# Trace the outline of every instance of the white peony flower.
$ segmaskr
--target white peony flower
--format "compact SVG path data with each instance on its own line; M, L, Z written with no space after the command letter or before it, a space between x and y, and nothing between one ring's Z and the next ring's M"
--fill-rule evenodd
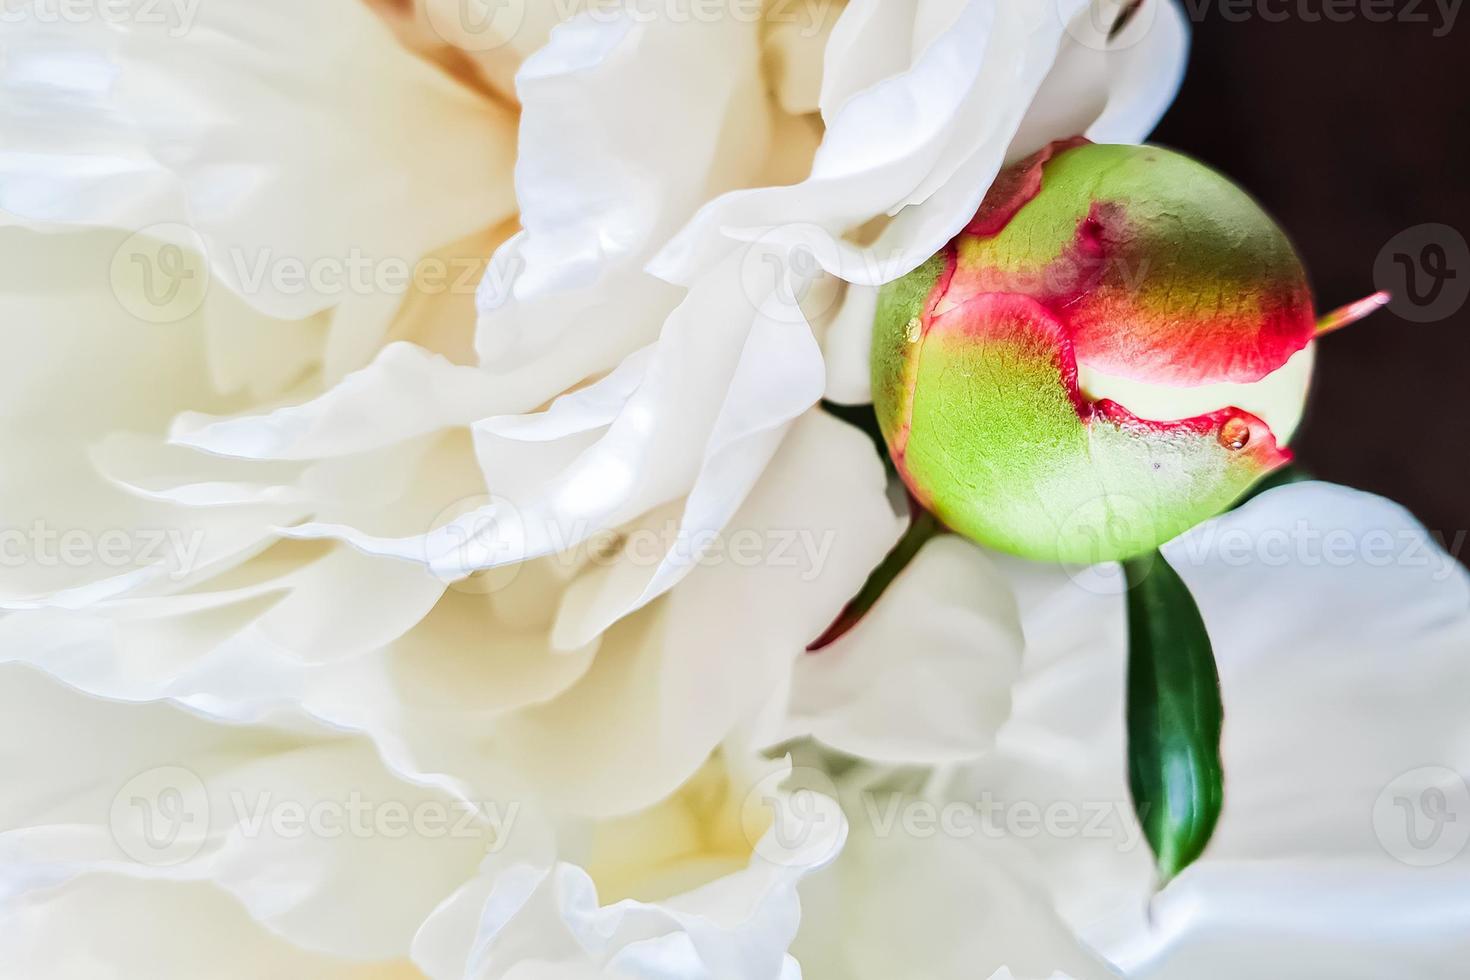
M868 5L826 8L806 29L732 5L725 16L651 16L640 7L590 9L557 28L517 71L518 141L502 94L460 81L396 45L385 23L352 4L332 14L331 47L290 59L305 25L282 10L212 5L180 36L109 22L70 32L26 22L18 88L38 108L80 105L96 145L26 125L6 209L23 221L7 232L16 253L50 249L44 275L17 276L29 314L103 348L158 343L184 366L152 358L105 386L56 355L67 392L37 391L35 418L60 396L76 408L75 429L27 428L76 499L31 501L14 513L53 528L163 527L175 532L168 556L113 575L100 562L22 570L11 590L13 653L98 696L170 699L230 720L311 719L369 734L399 771L475 797L509 764L560 806L591 814L629 812L663 797L787 686L796 656L859 585L899 532L876 455L858 432L815 409L827 371L791 280L824 278L721 219L773 201L848 254L839 236L914 202L938 242L960 212L920 201L914 176L978 201L1027 112L1049 119L1096 85L1075 125L1127 108L1139 137L1166 100L1139 73L1177 77L1182 35L1174 10L1114 59L1077 40L1088 13L980 3L914 11L903 54L870 79L877 26ZM473 352L463 293L423 279L362 293L320 273L401 251L420 272L429 260L484 255L509 209L504 167L514 143L520 230L498 248L481 281ZM900 134L876 125L894 98L936 109ZM142 191L119 196L96 161L123 159ZM740 606L761 610L759 631L711 628ZM915 263L933 243L887 233L900 263ZM412 114L423 138L388 125L400 105L443 107ZM374 78L368 90L334 83L344 69ZM435 208L391 204L415 191L442 202ZM163 115L147 100L170 92L182 108ZM168 89L172 58L196 84ZM341 188L331 175L359 158L365 165ZM130 68L156 44L162 68ZM273 261L306 267L302 288ZM753 559L733 555L738 536L754 541ZM155 296L164 276L183 292Z
M897 787L901 800L952 801L974 786L1042 799L1117 797L1117 598L1074 594L1073 639L1050 639L1007 579L1035 575L951 537L930 542L859 627L817 657L803 654L901 533L881 459L866 436L817 404L867 400L867 335L877 285L916 266L965 223L1003 162L1079 130L1112 142L1143 139L1178 85L1186 36L1176 7L1152 2L1110 41L1118 4L989 0L617 4L204 0L163 21L80 6L81 15L12 17L0 66L0 293L5 391L0 647L7 796L0 825L0 976L799 977L1108 975L1109 964L1189 970L1240 934L1268 941L1228 857L1287 860L1300 842L1223 826L1218 850L1165 896L1166 935L1141 927L1144 858L1019 838L973 843L880 832L861 800L871 786ZM1424 583L1396 568L1336 583L1345 606L1438 610L1382 627L1450 695L1462 680L1433 644L1464 637L1463 576ZM1448 711L1426 711L1391 757L1457 768ZM1232 618L1218 635L1227 685L1277 641ZM1364 666L1341 673L1343 695L1397 719L1368 663L1379 640L1359 631ZM1040 665L1066 656L1088 684L1053 702ZM1384 773L1342 765L1319 789L1360 795ZM1359 853L1346 835L1309 870L1326 882ZM1281 677L1282 705L1310 699L1315 673ZM1384 518L1366 499L1342 510L1361 530ZM1362 932L1363 963L1403 940ZM1244 757L1231 772L1266 780L1279 768ZM1285 862L1261 879L1312 887ZM1379 864L1372 879L1404 888L1401 868ZM1426 970L1454 948L1436 931ZM1222 523L1258 516L1283 490ZM1103 720L1070 743L1076 716ZM1172 911L1187 893L1203 912Z

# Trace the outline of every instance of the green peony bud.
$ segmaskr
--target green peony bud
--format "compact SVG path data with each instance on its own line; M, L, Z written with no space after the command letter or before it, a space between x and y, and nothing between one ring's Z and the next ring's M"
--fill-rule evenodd
M1141 554L1227 508L1255 482L1292 458L1285 445L1300 420L1312 369L1313 341L1319 330L1305 273L1287 238L1260 206L1223 177L1179 154L1152 146L1097 145L1076 139L1053 144L1001 173L968 227L925 265L883 288L875 322L872 363L875 410L892 458L915 497L954 530L991 547L1034 559L1076 562L1115 560ZM1335 327L1377 305L1376 296L1328 322Z

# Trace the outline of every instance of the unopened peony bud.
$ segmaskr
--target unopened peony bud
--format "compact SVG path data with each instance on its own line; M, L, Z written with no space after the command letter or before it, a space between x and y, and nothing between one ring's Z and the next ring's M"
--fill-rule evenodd
M1285 445L1300 420L1311 373L1316 323L1304 268L1281 230L1251 198L1221 176L1179 154L1152 146L1095 145L1078 138L1051 145L1001 173L969 226L932 260L883 289L876 316L872 363L875 410L892 457L914 495L951 528L989 546L1035 559L1086 562L1121 559L1145 552L1226 508L1256 481L1292 458Z

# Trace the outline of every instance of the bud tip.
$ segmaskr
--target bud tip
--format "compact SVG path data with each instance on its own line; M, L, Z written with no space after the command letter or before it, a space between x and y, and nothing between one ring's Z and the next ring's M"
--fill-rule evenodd
M1387 304L1391 298L1388 292L1380 290L1366 297L1339 307L1320 318L1317 323L1316 334L1319 337L1342 328L1367 316Z

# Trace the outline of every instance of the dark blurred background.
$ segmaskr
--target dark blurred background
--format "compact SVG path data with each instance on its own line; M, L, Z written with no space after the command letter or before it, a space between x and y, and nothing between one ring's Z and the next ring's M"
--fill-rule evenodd
M1308 269L1321 312L1385 287L1397 294L1393 305L1321 342L1310 414L1293 444L1301 463L1318 477L1391 496L1453 544L1457 532L1470 528L1470 267L1463 236L1470 235L1470 10L1460 11L1460 0L1180 0L1194 32L1191 63L1179 96L1152 140L1185 151L1229 175L1260 200L1292 236Z

